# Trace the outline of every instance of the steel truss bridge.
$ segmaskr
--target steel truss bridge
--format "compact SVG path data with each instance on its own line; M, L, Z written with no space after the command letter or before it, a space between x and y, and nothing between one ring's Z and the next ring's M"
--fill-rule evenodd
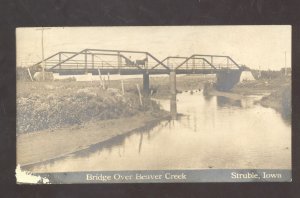
M107 75L111 74L132 75L143 74L143 87L144 93L149 93L150 85L149 75L162 74L169 74L171 87L174 85L173 93L176 88L176 74L217 74L216 88L220 90L229 90L239 81L241 73L245 68L239 65L229 56L217 55L209 55L195 54L188 57L170 56L162 60L160 60L148 52L140 51L114 50L98 49L85 49L79 52L74 52L64 51L56 53L42 61L31 66L36 72L42 68L49 72L58 73L61 75L80 75L90 73L93 75Z
M42 66L44 64L45 71L53 72L62 75L79 75L88 73L92 73L94 75L98 75L100 71L103 74L116 74L125 75L148 74L168 74L172 71L174 71L178 74L211 74L216 73L220 70L240 70L241 68L231 57L219 55L209 55L195 54L189 57L169 56L162 60L160 60L148 52L138 51L115 50L97 49L85 49L78 52L63 51L56 53L42 61L35 64L32 67Z

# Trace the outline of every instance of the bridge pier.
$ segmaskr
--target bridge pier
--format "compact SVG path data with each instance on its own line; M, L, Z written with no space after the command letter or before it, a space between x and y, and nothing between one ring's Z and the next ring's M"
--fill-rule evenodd
M177 109L176 96L177 92L176 87L176 72L175 70L171 70L170 73L169 77L170 79L170 95L171 93L170 102L170 114L172 119L175 120L177 119Z
M149 74L148 72L144 72L143 75L143 91L145 95L149 95L150 91L150 81Z

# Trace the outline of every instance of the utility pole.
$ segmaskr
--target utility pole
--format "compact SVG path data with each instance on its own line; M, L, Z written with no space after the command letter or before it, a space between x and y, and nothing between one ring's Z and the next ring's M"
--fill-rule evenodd
M42 70L43 82L45 79L45 68L44 53L44 31L45 29L49 29L51 28L46 28L42 27L42 28L36 30L41 30L42 34L41 39L42 55Z

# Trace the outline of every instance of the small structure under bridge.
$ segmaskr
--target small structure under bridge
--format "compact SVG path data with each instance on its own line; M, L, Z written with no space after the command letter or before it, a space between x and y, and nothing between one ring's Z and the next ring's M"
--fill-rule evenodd
M41 66L43 62L45 71L56 73L63 75L80 75L90 73L94 75L105 74L135 75L139 74L143 75L143 89L145 93L149 93L150 82L149 75L164 74L169 74L170 76L171 89L173 81L175 91L176 89L176 74L217 74L217 88L220 90L229 90L238 82L243 68L239 65L229 56L217 55L210 55L194 54L189 57L169 56L162 60L160 60L148 52L140 51L115 50L97 49L84 49L84 50L77 52L64 51L56 53L42 61L35 64L31 67Z

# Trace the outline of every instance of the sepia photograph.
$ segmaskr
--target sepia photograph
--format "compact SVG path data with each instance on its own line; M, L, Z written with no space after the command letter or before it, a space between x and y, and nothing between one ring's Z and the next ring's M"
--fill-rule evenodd
M163 26L79 27L24 27L16 28L16 106L17 110L16 121L16 179L18 184L113 183L175 183L208 182L292 182L291 143L291 96L292 56L291 39L292 25L244 25L242 26Z

